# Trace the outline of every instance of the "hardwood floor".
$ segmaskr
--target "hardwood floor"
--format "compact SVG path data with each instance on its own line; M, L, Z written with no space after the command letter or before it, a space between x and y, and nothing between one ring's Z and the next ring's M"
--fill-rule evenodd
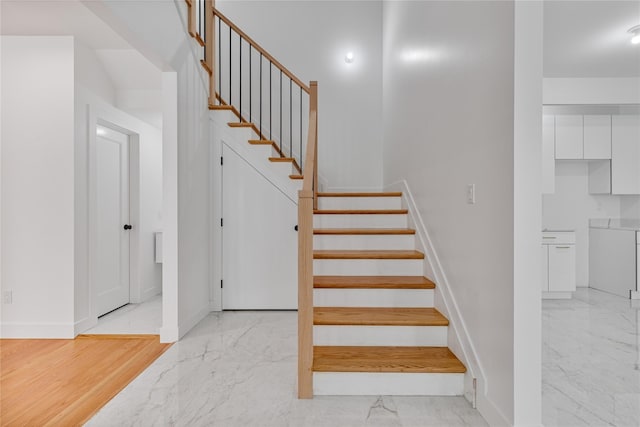
M0 340L0 426L11 426L50 425L71 426L83 424L105 404L172 345L160 343L157 335L80 335L74 340L36 340L6 339Z

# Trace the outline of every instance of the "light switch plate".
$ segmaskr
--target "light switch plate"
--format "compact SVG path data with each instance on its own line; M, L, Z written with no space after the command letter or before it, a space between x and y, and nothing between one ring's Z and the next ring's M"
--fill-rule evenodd
M475 204L476 202L475 189L475 184L468 184L467 187L467 203L470 204Z

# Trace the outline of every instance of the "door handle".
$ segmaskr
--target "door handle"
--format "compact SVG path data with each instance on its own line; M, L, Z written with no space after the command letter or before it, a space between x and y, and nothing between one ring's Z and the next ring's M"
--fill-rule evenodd
M125 224L124 226L124 230L131 230L132 228L132 226L128 224Z

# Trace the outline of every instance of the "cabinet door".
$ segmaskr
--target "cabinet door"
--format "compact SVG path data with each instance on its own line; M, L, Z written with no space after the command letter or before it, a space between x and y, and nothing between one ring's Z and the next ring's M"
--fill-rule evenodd
M584 142L583 146L584 154L584 159L611 159L611 115L584 115Z
M555 192L555 117L552 115L545 115L543 118L543 134L542 149L542 194L551 194Z
M576 268L575 257L575 245L548 245L549 251L548 257L549 263L549 291L559 291L564 292L571 291L575 291L576 287L576 281L575 272Z
M611 164L612 194L640 194L640 115L616 115L612 117L612 159Z
M583 159L583 115L555 115L555 159Z
M549 291L549 266L548 251L549 245L541 245L541 264L542 268L541 275L541 289L544 293Z

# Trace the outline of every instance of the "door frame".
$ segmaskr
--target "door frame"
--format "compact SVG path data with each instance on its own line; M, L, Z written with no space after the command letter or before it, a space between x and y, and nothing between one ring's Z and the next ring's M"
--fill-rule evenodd
M118 124L118 120L106 111L96 108L90 108L88 124L88 174L89 178L88 187L88 228L87 232L89 245L88 256L88 285L89 315L93 324L97 324L97 307L95 289L96 244L97 200L96 187L97 183L96 174L97 151L96 146L96 127L100 125L125 134L129 136L129 220L133 227L130 231L129 254L129 303L136 303L141 301L141 284L139 279L140 211L140 155L139 134Z

